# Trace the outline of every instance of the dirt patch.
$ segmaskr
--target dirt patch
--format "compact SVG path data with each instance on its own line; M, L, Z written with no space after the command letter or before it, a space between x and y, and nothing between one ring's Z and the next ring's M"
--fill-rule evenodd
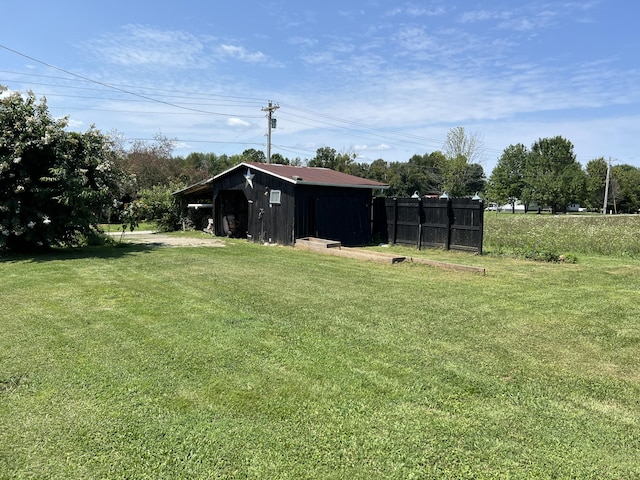
M130 243L155 245L173 247L225 247L225 242L208 234L203 233L201 238L195 237L181 237L148 231L134 231L132 232L125 232L123 240ZM122 232L110 232L109 235L118 239L120 238Z

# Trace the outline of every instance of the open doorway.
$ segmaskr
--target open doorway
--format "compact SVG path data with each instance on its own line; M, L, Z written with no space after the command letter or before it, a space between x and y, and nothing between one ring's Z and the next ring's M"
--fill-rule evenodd
M237 190L222 190L217 196L215 203L215 215L216 235L237 238L246 238L248 227L248 202L244 192Z

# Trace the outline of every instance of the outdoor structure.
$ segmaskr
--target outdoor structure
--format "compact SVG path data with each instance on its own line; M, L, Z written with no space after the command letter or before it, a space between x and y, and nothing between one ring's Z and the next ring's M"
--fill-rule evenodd
M414 245L419 249L426 247L460 250L482 253L484 209L482 200L473 198L414 198L377 198L374 207L376 221L374 231L382 239L392 244Z
M365 245L371 242L372 220L372 201L375 190L385 190L389 185L324 168L291 166L287 165L243 162L207 180L200 182L175 193L181 200L185 208L199 209L197 227L201 228L202 219L213 219L213 231L216 235L245 238L255 242L294 245L297 238L314 237L338 241L347 246Z

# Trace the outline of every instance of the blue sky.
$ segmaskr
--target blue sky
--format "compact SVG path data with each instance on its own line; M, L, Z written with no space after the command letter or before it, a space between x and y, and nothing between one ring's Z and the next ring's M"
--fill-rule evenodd
M280 106L275 115L278 124L272 138L272 150L290 158L312 158L317 148L326 146L358 154L358 161L407 161L411 156L441 149L450 129L459 126L484 140L483 166L488 175L502 151L510 144L523 143L528 146L540 138L560 135L572 141L581 164L599 156L640 167L640 36L636 26L640 5L628 0L414 1L381 0L323 1L275 0L223 2L185 0L181 2L109 1L1 1L2 27L0 31L0 84L46 97L52 115L70 115L70 128L84 132L92 123L105 133L117 131L127 139L151 139L158 133L177 140L175 154L185 155L192 151L234 154L252 148L265 150L267 125L263 108L271 100Z

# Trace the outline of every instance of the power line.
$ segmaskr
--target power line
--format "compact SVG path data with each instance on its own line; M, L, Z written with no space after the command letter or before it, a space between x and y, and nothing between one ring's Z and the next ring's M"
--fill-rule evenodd
M87 77L56 66L30 56L1 44L0 47L1 48L40 64L88 82L100 85L106 88L140 98L148 101L162 104L177 108L199 113L205 113L217 115L227 115L222 113L206 111L183 106L170 102L150 97L146 95L136 93L126 89Z

